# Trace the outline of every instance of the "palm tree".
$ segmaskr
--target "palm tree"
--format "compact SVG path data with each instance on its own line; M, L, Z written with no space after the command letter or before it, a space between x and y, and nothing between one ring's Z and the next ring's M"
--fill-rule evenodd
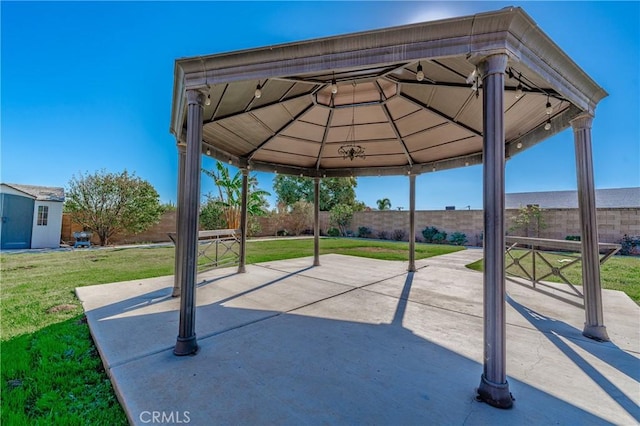
M219 193L219 201L223 208L224 213L228 228L237 230L240 226L241 209L242 175L240 169L232 177L228 168L220 162L216 162L216 170L210 170L202 169L203 173L212 178L218 189ZM265 197L271 194L266 191L257 188L257 180L254 176L250 176L248 183L247 214L254 216L261 216L265 214L266 201Z
M377 200L377 205L379 210L389 210L391 207L391 203L389 199L388 198L385 198Z

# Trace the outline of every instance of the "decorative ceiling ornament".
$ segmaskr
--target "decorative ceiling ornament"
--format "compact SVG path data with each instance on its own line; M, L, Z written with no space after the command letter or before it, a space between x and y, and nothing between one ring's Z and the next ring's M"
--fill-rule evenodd
M346 139L347 143L343 145L338 149L338 153L342 156L343 159L350 159L352 162L355 158L359 158L366 159L365 151L363 147L355 143L356 139L355 130L355 101L356 83L357 82L353 81L352 86L353 86L352 105L352 116L351 125L348 132Z

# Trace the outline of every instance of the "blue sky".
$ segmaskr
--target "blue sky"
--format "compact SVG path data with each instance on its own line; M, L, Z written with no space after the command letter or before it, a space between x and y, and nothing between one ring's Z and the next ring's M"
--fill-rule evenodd
M72 175L103 169L114 173L126 169L149 181L158 191L163 202L176 201L177 150L169 130L174 62L176 58L216 53L493 10L512 5L523 7L539 26L580 66L610 94L598 105L593 130L595 187L600 188L640 186L640 3L636 2L196 2L65 2L1 2L1 182L66 187ZM506 192L565 190L576 188L573 132L569 129L511 159L507 164ZM472 167L426 174L417 178L417 209L442 209L446 206L482 208L482 166ZM389 197L393 207L408 207L408 177L358 178L357 198L375 208L377 198ZM259 173L260 186L271 191L273 175ZM215 189L209 178L203 177L203 194ZM205 158L204 167L213 168L213 162Z

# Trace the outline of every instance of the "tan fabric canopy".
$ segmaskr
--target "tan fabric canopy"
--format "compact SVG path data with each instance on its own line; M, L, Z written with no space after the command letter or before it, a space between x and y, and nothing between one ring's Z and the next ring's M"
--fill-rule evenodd
M171 131L179 138L183 137L186 124L186 89L201 89L208 99L203 114L203 151L222 161L266 171L315 176L333 176L419 173L482 163L482 86L476 63L494 51L509 55L504 97L506 156L513 155L569 126L569 121L582 111L593 112L595 104L607 95L540 30L530 17L520 8L508 8L494 12L303 42L176 60ZM364 157L351 158L340 153L352 146L360 147ZM424 79L417 80L418 67L422 69ZM548 119L552 127L545 130Z

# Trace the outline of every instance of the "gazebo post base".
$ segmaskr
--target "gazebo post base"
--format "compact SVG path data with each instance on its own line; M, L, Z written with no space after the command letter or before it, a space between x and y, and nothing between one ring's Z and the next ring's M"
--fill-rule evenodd
M173 351L174 355L179 356L195 355L198 351L199 348L197 344L196 335L186 338L178 337L176 344Z
M513 404L513 398L509 390L508 381L503 384L489 382L482 374L480 386L477 390L477 399L490 405L497 408L506 409L512 408Z
M606 327L602 325L591 325L585 324L582 334L586 337L596 340L601 341L611 341L606 330Z

